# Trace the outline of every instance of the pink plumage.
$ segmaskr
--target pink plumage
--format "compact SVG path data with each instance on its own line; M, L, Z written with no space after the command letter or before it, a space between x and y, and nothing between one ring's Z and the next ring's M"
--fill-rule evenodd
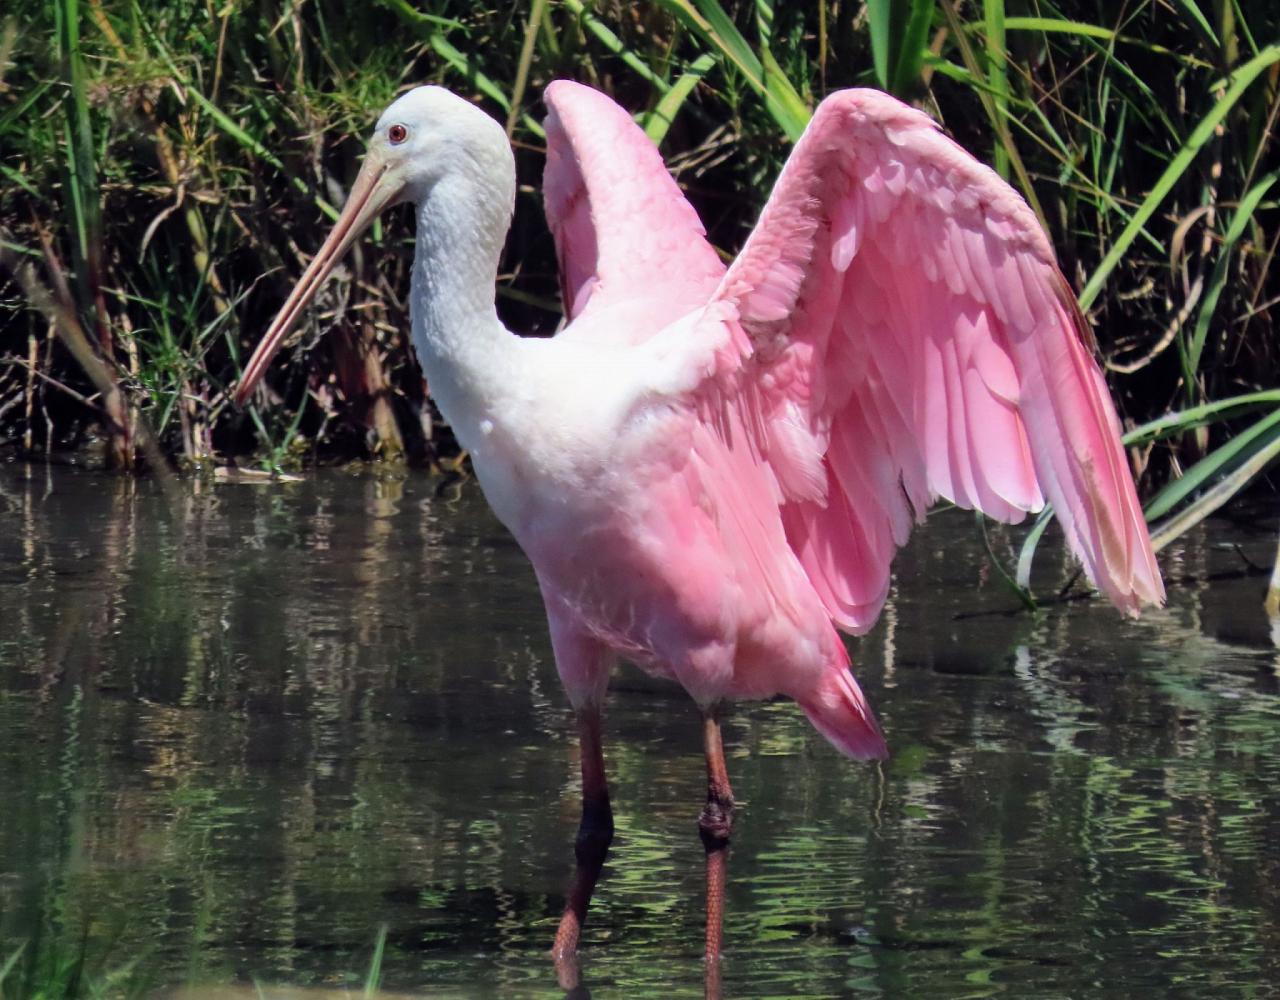
M704 305L724 273L724 266L708 243L701 222L666 169L658 150L624 110L600 92L566 81L555 81L545 88L547 151L543 188L547 219L556 239L566 319L573 320L582 314L596 294L606 299L634 298L643 300L651 311L648 328L636 329L637 336L649 335L695 306ZM600 233L599 220L625 228Z
M1104 382L1081 340L1085 333L1045 236L1020 196L941 133L930 119L881 92L843 91L823 102L789 159L743 252L722 277L701 228L640 130L604 96L563 81L548 89L547 213L562 257L570 317L584 312L580 289L590 287L589 309L662 302L674 313L709 304L682 332L698 370L687 391L669 404L687 425L653 447L692 451L668 466L681 483L677 505L653 516L679 522L692 504L717 543L689 547L673 529L663 564L672 577L685 576L693 553L719 561L712 581L735 581L737 607L724 612L715 637L727 663L696 659L709 676L690 676L687 648L670 649L609 622L603 609L578 607L588 626L650 669L674 675L702 702L783 692L793 697L834 745L855 756L880 756L885 748L831 625L856 633L871 627L887 595L892 554L938 496L1013 523L1051 501L1091 580L1126 612L1164 597ZM659 580L655 595L631 594L620 617L652 621L684 615ZM670 313L625 332L631 344L662 336ZM653 538L669 534L649 521Z

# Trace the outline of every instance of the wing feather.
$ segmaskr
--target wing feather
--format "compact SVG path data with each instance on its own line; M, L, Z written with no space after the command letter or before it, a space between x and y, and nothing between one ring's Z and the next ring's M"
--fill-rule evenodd
M545 212L557 246L566 320L622 303L644 302L645 322L602 324L608 329L643 339L708 301L726 270L706 238L701 222L666 169L658 150L624 110L604 95L583 85L561 80L545 88L547 153L543 182Z
M783 171L755 231L711 299L728 307L751 344L730 394L755 413L742 424L761 428L760 452L776 472L789 540L838 625L857 632L870 627L888 591L890 558L930 501L940 496L1011 523L1053 501L1069 542L1092 580L1123 610L1163 600L1163 589L1119 438L1119 425L1104 382L1091 355L1089 334L1035 217L1014 190L939 132L929 117L879 92L853 89L823 102Z

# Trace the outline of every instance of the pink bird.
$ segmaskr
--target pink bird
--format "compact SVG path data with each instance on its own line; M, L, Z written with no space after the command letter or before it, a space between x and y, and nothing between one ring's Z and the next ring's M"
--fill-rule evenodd
M1088 329L1035 216L1012 188L943 135L927 116L878 91L846 90L825 99L785 165L755 230L727 270L653 146L623 109L590 88L559 81L547 87L545 205L559 254L567 326L553 339L519 338L503 327L494 308L494 282L515 199L515 164L502 128L446 89L425 86L404 94L382 114L342 215L246 367L236 399L247 397L298 315L352 241L387 205L414 202L418 238L412 275L412 340L437 404L467 451L489 503L532 561L546 608L557 667L578 721L583 793L576 871L553 949L560 959L573 956L613 831L601 740L601 713L612 665L620 657L682 685L703 713L708 796L699 823L707 858L706 954L713 964L720 951L726 855L734 808L717 719L726 701L786 694L837 749L856 759L886 756L881 729L856 681L841 634L868 630L886 600L893 554L937 497L1011 523L1052 502L1070 546L1097 587L1126 613L1163 600L1163 588L1119 437L1117 417L1090 350Z

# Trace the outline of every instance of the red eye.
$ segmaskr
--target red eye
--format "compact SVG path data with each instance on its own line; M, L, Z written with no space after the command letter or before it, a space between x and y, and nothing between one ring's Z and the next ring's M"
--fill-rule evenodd
M389 128L388 135L389 139L392 144L401 144L407 137L407 130L405 126L401 124L394 124Z

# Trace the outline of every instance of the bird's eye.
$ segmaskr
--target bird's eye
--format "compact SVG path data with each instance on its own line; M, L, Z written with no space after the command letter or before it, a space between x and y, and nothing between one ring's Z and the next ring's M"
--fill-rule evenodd
M388 131L388 137L391 143L397 145L405 141L407 137L407 128L402 124L393 124Z

